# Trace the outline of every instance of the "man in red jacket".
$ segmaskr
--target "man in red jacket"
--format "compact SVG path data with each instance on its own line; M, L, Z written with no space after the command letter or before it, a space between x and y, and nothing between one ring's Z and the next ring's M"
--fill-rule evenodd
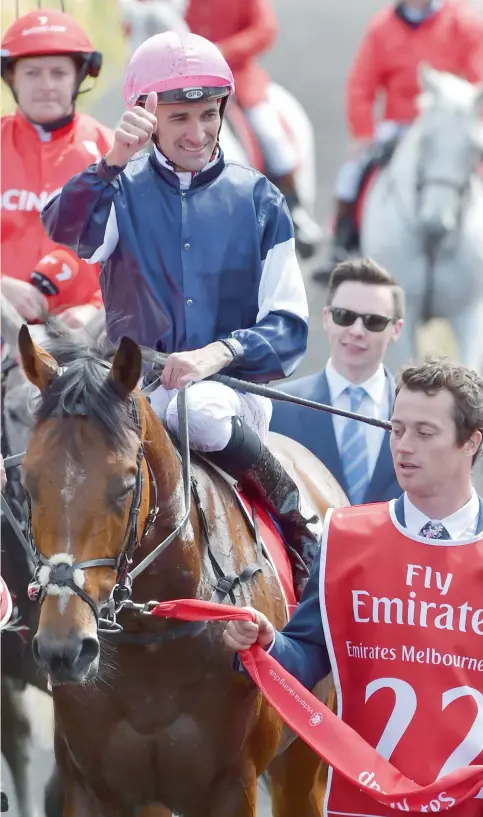
M256 59L274 45L277 32L277 22L270 0L190 0L186 13L186 21L191 31L214 42L222 52L234 75L238 102L245 112L262 151L266 165L267 174L285 196L292 216L296 239L310 244L312 235L314 245L318 242L319 226L313 223L311 216L303 209L297 194L294 177L298 162L297 155L274 107L268 99L267 91L270 81L268 74L257 64Z
M42 9L19 18L5 33L1 45L1 75L15 97L17 107L14 114L1 118L1 195L2 295L9 300L27 322L38 322L48 313L57 313L73 327L86 323L103 304L99 284L99 265L90 266L72 253L50 241L40 221L40 213L48 198L72 176L100 158L111 146L113 139L111 131L87 115L75 112L75 103L81 84L86 77L98 77L103 59L78 24L60 11Z
M417 98L419 93L418 68L424 61L439 70L455 74L475 84L483 80L483 22L464 0L406 0L385 7L374 16L363 38L350 71L346 93L346 112L351 141L349 147L349 158L340 169L336 183L337 210L333 254L334 263L346 256L356 238L354 219L354 207L361 180L368 163L374 143L382 143L394 140L413 120L417 113ZM375 104L382 95L383 108L380 120L376 121Z

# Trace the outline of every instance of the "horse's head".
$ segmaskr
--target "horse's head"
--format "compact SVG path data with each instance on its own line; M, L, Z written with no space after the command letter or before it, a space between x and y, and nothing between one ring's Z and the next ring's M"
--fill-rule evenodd
M477 168L483 149L483 124L481 118L481 104L483 100L483 90L454 75L437 71L424 64L420 71L420 83L423 93L419 101L420 113L418 127L420 150L417 182L419 202L418 222L424 235L429 242L437 242L457 227L472 177Z
M99 660L99 644L96 619L99 608L109 597L124 555L133 542L137 544L149 511L149 490L143 491L141 484L150 485L142 450L146 422L146 403L143 397L132 395L141 374L142 362L140 348L126 337L122 340L111 365L89 349L71 341L71 354L60 348L50 354L34 343L25 325L19 334L19 350L26 377L41 391L36 416L23 465L22 481L30 499L32 534L42 565L37 576L43 595L39 627L33 645L36 662L51 675L52 683L81 682L96 674ZM71 360L67 365L61 366L57 360Z

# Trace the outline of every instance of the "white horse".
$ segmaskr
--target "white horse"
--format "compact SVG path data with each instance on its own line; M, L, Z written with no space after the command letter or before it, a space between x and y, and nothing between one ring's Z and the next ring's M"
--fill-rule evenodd
M400 142L389 165L383 170L368 193L361 228L361 251L390 270L405 291L407 305L406 328L397 347L401 362L416 356L416 329L433 317L447 318L452 325L461 361L480 370L483 354L483 178L479 173L483 148L482 89L452 75L422 65L420 76L422 91L419 115Z

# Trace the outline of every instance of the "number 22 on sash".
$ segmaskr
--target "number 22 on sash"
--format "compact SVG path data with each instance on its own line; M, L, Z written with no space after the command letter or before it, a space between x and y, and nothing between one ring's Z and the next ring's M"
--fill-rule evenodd
M408 728L415 714L417 706L417 698L415 690L408 682L395 678L379 678L367 685L365 703L369 700L374 693L381 689L391 689L395 695L395 704L383 733L375 749L388 761ZM477 705L477 713L468 733L446 761L437 776L438 779L460 767L470 765L475 758L483 751L483 694L477 690L467 686L451 688L442 694L442 711L454 701L465 696L471 696ZM474 799L483 799L483 789L481 789Z

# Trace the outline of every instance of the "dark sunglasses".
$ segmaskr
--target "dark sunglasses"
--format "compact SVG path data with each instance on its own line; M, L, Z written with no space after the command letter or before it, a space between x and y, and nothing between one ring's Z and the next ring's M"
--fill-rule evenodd
M348 327L354 324L358 318L361 318L365 329L371 332L381 332L386 328L389 323L394 322L394 319L384 316L370 313L366 314L359 313L348 309L336 307L329 307L334 323L343 327Z

